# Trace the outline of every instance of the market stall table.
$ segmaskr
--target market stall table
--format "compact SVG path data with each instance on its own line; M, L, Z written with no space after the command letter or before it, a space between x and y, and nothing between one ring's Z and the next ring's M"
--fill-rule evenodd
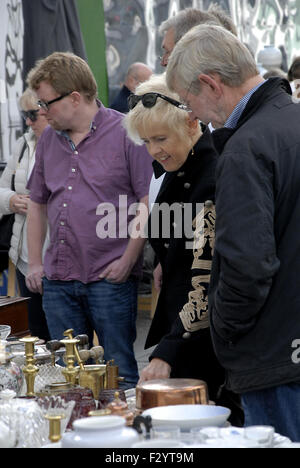
M30 334L28 323L28 302L31 298L20 297L16 297L0 296L0 324L7 324L11 326L11 335L18 337L22 337Z

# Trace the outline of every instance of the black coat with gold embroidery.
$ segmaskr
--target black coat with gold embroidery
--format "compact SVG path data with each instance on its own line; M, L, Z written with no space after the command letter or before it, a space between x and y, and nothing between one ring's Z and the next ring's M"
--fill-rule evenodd
M145 349L158 343L149 359L156 357L168 362L172 368L171 377L196 378L208 381L210 397L214 399L218 386L224 382L224 372L216 360L211 341L208 316L208 290L214 241L215 207L215 178L216 154L212 147L210 131L206 131L194 147L194 154L190 153L185 163L179 170L166 174L148 222L148 238L162 267L163 274L162 285L154 317L146 340ZM169 220L168 211L172 214Z

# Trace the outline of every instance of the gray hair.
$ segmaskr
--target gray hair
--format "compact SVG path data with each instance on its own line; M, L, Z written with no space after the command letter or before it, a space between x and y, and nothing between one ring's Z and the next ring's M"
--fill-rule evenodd
M200 24L213 24L222 26L230 31L234 34L237 35L236 27L230 17L217 5L214 4L210 6L209 11L204 11L197 9L189 8L179 11L179 13L169 18L162 23L159 28L159 33L163 36L171 27L174 31L174 40L176 44L191 28Z
M231 33L222 27L213 25L198 25L188 32L176 45L169 59L167 70L167 84L173 91L177 84L183 89L199 92L199 82L198 77L200 73L208 74L217 73L224 84L231 87L236 87L240 86L248 79L259 74L255 60L247 48Z
M123 120L123 125L126 130L129 137L136 144L141 145L144 143L140 138L138 130L142 128L150 128L154 123L158 123L169 126L170 130L178 132L183 138L187 138L188 125L187 124L188 116L187 112L175 106L160 98L158 98L155 105L153 107L149 108L144 107L141 101L131 110L126 114ZM179 101L179 97L176 93L167 88L165 73L162 74L158 75L153 74L147 81L140 84L136 89L135 94L138 95L143 95L147 93L154 92L162 94L178 101Z

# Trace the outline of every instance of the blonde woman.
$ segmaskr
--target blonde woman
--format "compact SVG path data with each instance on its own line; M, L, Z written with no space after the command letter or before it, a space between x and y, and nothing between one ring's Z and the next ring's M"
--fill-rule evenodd
M28 263L27 240L26 230L27 226L26 218L29 198L29 192L26 188L27 183L35 162L35 150L38 139L48 124L46 118L39 113L36 94L27 88L22 95L19 101L19 106L23 117L29 129L23 136L18 139L12 155L9 159L0 180L0 215L15 213L15 219L11 241L11 246L9 252L9 256L16 267L16 273L21 295L25 297L30 297L28 308L29 328L32 335L37 336L46 341L50 339L46 321L42 306L42 296L39 294L31 293L26 286L25 281L25 276L27 272ZM11 188L11 181L13 174L15 181L15 192Z

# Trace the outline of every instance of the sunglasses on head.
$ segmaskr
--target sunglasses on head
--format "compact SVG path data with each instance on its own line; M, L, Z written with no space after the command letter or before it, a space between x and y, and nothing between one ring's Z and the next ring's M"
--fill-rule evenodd
M21 113L22 118L26 121L27 117L28 118L33 122L35 122L36 121L38 117L39 109L34 109L26 111L22 110Z
M156 103L158 98L160 98L179 108L180 109L188 111L188 107L177 101L167 96L154 92L150 92L143 95L137 95L133 94L128 97L128 102L129 110L132 110L137 105L139 101L142 101L143 106L147 108L152 108Z

